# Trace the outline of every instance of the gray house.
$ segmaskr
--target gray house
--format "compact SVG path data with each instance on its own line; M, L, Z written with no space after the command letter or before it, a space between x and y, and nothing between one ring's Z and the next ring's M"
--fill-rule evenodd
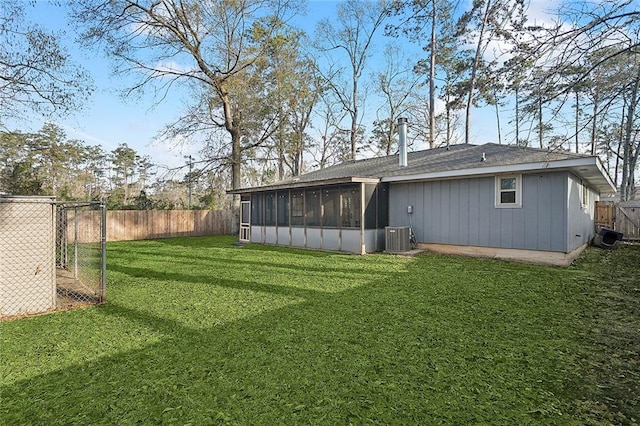
M406 154L401 145L400 155L347 162L267 186L240 189L232 192L241 195L241 213L240 240L261 243L360 253L382 251L389 246L396 230L404 240L403 230L411 227L419 248L448 253L484 256L562 265L567 264L577 256L594 235L594 208L600 194L616 192L614 186L598 158L594 156L493 144L479 145L456 145Z

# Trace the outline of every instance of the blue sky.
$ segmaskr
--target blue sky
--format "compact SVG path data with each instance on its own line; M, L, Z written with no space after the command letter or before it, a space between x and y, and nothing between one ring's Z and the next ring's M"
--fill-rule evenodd
M19 120L9 120L5 123L10 130L36 131L47 121L53 121L64 128L69 138L82 140L91 145L101 145L105 151L111 151L121 143L126 143L141 154L150 156L154 163L171 167L184 163L184 157L190 154L196 156L200 147L184 145L176 148L155 141L155 136L167 124L178 117L184 108L185 92L171 91L161 104L155 106L151 96L132 99L124 99L120 96L121 90L126 88L133 78L126 76L116 76L111 73L111 61L99 53L80 50L74 40L75 35L63 9L52 5L46 1L37 1L33 7L26 7L28 19L39 24L48 29L65 32L66 37L62 40L74 62L88 70L94 82L95 90L84 109L72 116L47 120L37 115L26 116ZM296 24L312 34L316 22L323 17L332 15L337 1L310 1L307 15L299 18Z
M167 123L177 118L184 108L184 92L172 91L160 105L153 105L152 97L140 97L136 99L123 99L119 93L131 81L128 76L112 76L110 60L95 52L81 51L74 41L75 36L72 27L68 26L64 10L51 6L48 2L40 1L31 10L30 19L38 22L47 28L66 31L67 36L64 41L74 61L88 70L94 80L95 90L85 109L72 116L53 120L65 129L69 138L80 139L91 145L101 145L105 151L111 151L121 143L127 143L141 154L150 156L155 164L171 167L184 164L184 157L190 154L197 158L200 147L187 145L173 147L153 141L156 135ZM497 128L495 122L495 113L493 107L472 111L472 129L471 142L480 144L488 142L497 142ZM337 1L310 1L307 16L302 16L294 23L312 35L316 22L335 13ZM41 117L33 116L21 120L6 123L10 129L18 129L24 131L37 131L45 121ZM503 139L508 132L507 123L511 114L506 106L502 116ZM380 37L376 46L377 54L381 54L385 40ZM550 7L554 1L545 0L544 3ZM373 67L376 63L376 56L370 61ZM370 125L371 120L365 120L365 124Z

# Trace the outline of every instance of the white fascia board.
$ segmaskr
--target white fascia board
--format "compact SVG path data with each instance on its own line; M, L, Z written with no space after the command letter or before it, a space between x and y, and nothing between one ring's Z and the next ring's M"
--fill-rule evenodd
M616 187L614 183L605 168L602 162L599 158L596 157L596 166L610 187L610 191L603 191L601 192L610 193L616 193L617 191Z
M615 187L598 157L585 157L573 159L543 162L527 163L508 165L502 165L435 172L410 175L391 176L382 178L380 182L396 182L409 181L432 180L478 176L482 176L515 173L530 172L553 170L570 170L577 172L578 168L583 167L595 168L599 173L603 181L604 185L597 185L597 189L602 193L615 192Z

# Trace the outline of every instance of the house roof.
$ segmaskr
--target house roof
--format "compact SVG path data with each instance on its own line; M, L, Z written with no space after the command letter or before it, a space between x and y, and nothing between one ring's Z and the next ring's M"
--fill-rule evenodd
M420 181L463 177L551 170L568 170L575 174L600 193L614 193L615 188L598 157L561 151L553 151L507 145L489 144L480 145L462 144L408 153L407 166L401 168L397 155L350 161L281 181L272 185L234 190L229 193L245 193L275 189L293 188L351 182L381 182Z

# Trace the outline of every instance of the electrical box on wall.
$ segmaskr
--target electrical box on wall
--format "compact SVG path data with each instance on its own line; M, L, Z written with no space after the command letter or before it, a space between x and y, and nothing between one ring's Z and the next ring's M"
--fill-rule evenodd
M412 214L413 212L413 206L409 205L408 207L407 205L407 212L408 214Z

